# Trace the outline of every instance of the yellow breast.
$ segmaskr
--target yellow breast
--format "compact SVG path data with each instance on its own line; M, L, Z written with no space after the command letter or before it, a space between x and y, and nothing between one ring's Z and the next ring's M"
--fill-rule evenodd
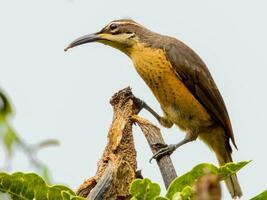
M152 91L168 118L181 128L184 129L191 129L204 123L210 123L211 120L209 115L205 109L195 98L187 88L173 69L170 63L166 58L163 50L159 49L155 49L136 44L132 50L129 54L139 75L140 75Z

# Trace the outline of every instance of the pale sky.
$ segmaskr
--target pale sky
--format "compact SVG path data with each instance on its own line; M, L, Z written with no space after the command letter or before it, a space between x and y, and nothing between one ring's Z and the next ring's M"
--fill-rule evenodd
M267 20L266 1L231 0L219 1L210 0L196 1L145 1L139 0L131 1L119 0L113 1L57 0L25 0L21 1L9 0L0 0L0 22L1 26L0 39L0 85L8 94L16 109L16 115L13 121L14 126L24 139L32 143L48 138L55 138L60 140L62 146L41 151L39 157L50 167L55 182L67 184L75 189L87 178L93 176L107 140L107 133L112 117L112 109L108 102L113 93L127 86L131 86L135 95L143 99L157 111L161 112L158 104L148 88L137 74L129 58L118 51L100 44L85 45L65 53L63 50L68 43L80 36L97 31L112 20L126 17L133 19L154 31L179 38L196 51L201 56L208 66L225 100L232 121L236 142L240 151L234 150L233 157L235 161L254 160L237 174L244 194L243 199L248 199L266 189L267 172L266 149L267 131L265 114L267 110L265 105L267 101L266 88L267 83L266 74L267 61L266 57L267 35L266 18ZM217 163L214 155L202 142L198 141L184 146L171 155L178 175L185 173L197 164L203 162ZM139 128L135 126L134 133L138 157L138 165L144 176L164 186L155 161L150 165L148 161L152 154ZM169 130L162 128L163 135L167 143L176 143L184 137L183 133L175 127ZM18 152L13 163L13 171L29 170L27 158ZM154 118L143 110L140 115L158 124ZM223 183L224 200L230 198ZM0 152L0 159L4 156Z

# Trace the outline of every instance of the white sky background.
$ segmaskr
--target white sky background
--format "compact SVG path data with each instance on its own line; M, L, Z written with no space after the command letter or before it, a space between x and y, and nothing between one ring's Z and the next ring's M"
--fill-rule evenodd
M0 0L0 86L7 92L16 108L14 126L25 140L34 143L47 138L58 138L61 142L61 147L42 150L38 155L52 170L55 182L68 184L75 189L86 178L94 175L97 163L105 147L107 133L112 117L112 110L108 100L116 91L130 85L135 95L143 99L159 112L161 112L158 104L147 87L135 71L129 58L118 51L100 44L85 45L65 53L63 50L69 42L85 34L97 31L113 19L129 17L157 32L179 38L199 53L207 64L226 102L232 122L239 151L234 151L234 161L254 160L238 174L245 200L267 188L266 135L266 88L267 83L266 74L267 62L266 58L267 32L266 23L267 15L266 8L267 4L265 0L251 1L216 1L212 0L198 1L144 1L140 0L130 1L120 0L114 1L56 0L25 0L21 1L9 0ZM215 157L205 145L198 141L181 147L172 156L178 174L184 173L200 162L216 162ZM149 165L148 161L151 156L151 152L140 130L136 126L134 130L139 166L144 176L164 185L155 162ZM167 143L176 143L185 136L176 127L169 130L161 128ZM13 170L29 170L27 158L17 152ZM151 115L142 110L141 115L156 123ZM225 199L229 199L228 192L224 189ZM1 161L4 154L0 154Z

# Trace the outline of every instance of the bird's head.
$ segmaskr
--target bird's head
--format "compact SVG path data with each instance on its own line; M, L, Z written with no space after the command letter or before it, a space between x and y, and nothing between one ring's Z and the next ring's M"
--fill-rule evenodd
M141 25L132 20L126 19L122 19L120 20L115 20L111 22L98 32L91 34L86 35L79 38L75 40L71 43L69 45L65 50L66 51L71 48L84 44L93 42L97 42L105 44L120 50L127 54L130 52L133 46L139 43L145 43L146 38L144 37L148 37L153 33Z

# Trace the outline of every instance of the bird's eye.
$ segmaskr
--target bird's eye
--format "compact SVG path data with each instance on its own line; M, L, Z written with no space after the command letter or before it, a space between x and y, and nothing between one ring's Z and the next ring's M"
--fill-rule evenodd
M114 23L110 25L110 30L115 30L118 26L119 25Z

